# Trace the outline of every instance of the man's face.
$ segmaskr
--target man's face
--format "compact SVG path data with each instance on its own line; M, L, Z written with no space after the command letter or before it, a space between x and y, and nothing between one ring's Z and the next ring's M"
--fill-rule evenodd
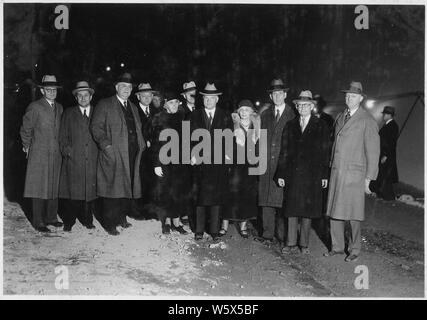
M183 94L184 97L188 103L193 104L195 103L195 99L196 91L194 90L192 91L190 91Z
M152 102L153 98L153 93L151 92L141 92L137 94L138 101L139 100L143 105L147 106Z
M44 87L40 89L43 96L48 100L55 100L57 96L57 88L55 87Z
M161 97L159 96L154 95L152 99L152 104L153 102L154 107L159 108L161 107Z
M350 109L355 109L359 107L363 99L363 96L359 94L355 93L346 93L346 94L345 98L346 104Z
M312 111L314 107L314 104L309 102L302 102L297 104L297 109L301 117L305 117L309 115Z
M275 91L271 93L270 96L275 105L277 105L278 106L283 104L287 95L286 92L282 91Z
M217 103L219 99L219 97L217 96L208 95L204 95L203 98L203 100L205 108L210 109L211 109L215 108Z
M383 120L386 122L391 119L392 119L392 116L390 114L384 113L383 114Z
M174 100L170 100L165 103L165 107L168 112L168 113L172 113L172 114L177 112L179 104L179 101L176 99L172 99Z
M89 106L92 99L92 96L88 90L85 90L77 92L76 97L78 103L81 107L85 108Z
M120 82L116 84L115 89L116 87L116 92L119 97L124 100L127 100L129 97L132 91L132 84L123 82Z

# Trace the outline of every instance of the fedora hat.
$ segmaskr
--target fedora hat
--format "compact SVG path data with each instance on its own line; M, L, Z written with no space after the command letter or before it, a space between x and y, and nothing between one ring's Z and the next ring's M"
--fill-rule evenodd
M301 91L301 92L298 99L293 100L293 103L297 104L300 103L309 102L315 104L317 104L317 101L314 99L313 99L311 91L307 90L303 91Z
M222 92L218 91L216 88L214 83L207 83L204 89L205 90L200 91L200 94L203 95L216 95L214 96L222 95Z
M282 91L286 92L290 89L288 88L286 88L282 80L283 79L273 79L270 84L270 88L267 91L271 93L275 91Z
M89 91L90 94L93 95L95 91L94 89L90 87L87 81L78 81L74 90L72 90L72 94L75 95L76 95L77 92L86 90Z
M150 92L154 93L155 91L155 89L154 91L149 83L142 83L140 84L139 84L137 89L135 93L136 94L142 92Z
M256 110L253 104L250 100L246 99L245 99L241 101L240 101L237 106L236 110L237 112L240 108L244 107L248 107L252 109L254 111Z
M133 86L132 77L130 73L123 73L117 78L114 84L115 85L116 85L121 82L124 83L132 84Z
M395 115L395 108L390 106L385 106L382 112L384 114L389 114L393 116Z
M346 93L350 93L359 94L365 97L367 96L363 92L362 84L360 82L352 81L350 84L350 88L347 90L341 90L341 92Z
M51 87L62 88L57 81L55 75L44 75L43 77L40 85L37 86L40 88L47 87Z
M183 85L183 92L182 90L181 94L184 94L188 92L195 91L197 90L196 85L194 81L189 81L191 82L185 83Z

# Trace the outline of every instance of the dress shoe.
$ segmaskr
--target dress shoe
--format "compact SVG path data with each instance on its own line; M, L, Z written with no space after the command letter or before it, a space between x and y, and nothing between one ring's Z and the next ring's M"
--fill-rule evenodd
M188 226L189 225L189 221L188 217L186 218L180 218L181 223L184 225Z
M221 237L226 235L227 234L227 230L222 228L219 230L219 236Z
M165 225L162 225L162 233L165 234L170 234L171 229L171 225L167 224L163 224Z
M71 232L72 228L72 226L64 225L63 231L67 232Z
M107 230L108 234L113 235L115 236L120 234L119 231L118 232L116 228L113 229L111 229Z
M291 254L298 253L299 251L297 246L286 246L284 247L283 247L281 251L283 255L284 254Z
M95 229L96 228L92 223L90 224L85 225L86 228L89 229Z
M63 226L63 223L58 221L50 223L47 223L48 226L61 227Z
M45 226L39 226L41 227L36 227L35 229L40 232L46 233L50 233L51 231L50 229Z
M358 260L359 256L354 254L351 254L345 258L345 261L348 262L356 262Z
M126 222L121 223L120 226L124 228L128 228L132 226L132 224L126 221Z
M323 254L323 256L327 257L331 257L337 255L343 255L344 253L344 251L338 251L332 250L328 252Z
M219 234L213 234L211 235L212 237L213 242L217 242L220 241L220 237Z
M245 230L240 230L239 232L242 237L246 239L247 238L249 237L249 234L247 229L243 229Z
M171 229L172 231L176 231L183 235L185 235L189 233L184 229L182 225L181 225L177 227L173 225L172 224Z
M198 241L203 239L203 233L195 233L195 240Z

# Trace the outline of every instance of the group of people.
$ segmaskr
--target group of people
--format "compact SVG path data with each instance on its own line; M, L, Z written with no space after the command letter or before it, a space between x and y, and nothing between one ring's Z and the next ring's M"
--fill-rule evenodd
M48 226L63 227L65 231L70 231L78 218L86 228L93 228L93 214L98 213L103 228L111 235L119 235L118 227L127 228L132 226L126 218L144 219L154 213L160 220L163 234L169 234L172 230L187 235L189 225L196 240L202 240L206 231L214 241L227 234L230 220L236 222L241 237L248 238L248 220L257 219L259 210L262 229L258 240L270 243L277 237L284 242L282 253L309 252L309 236L312 219L329 217L332 248L324 256L345 254L344 226L346 221L350 222L351 234L346 261L357 261L361 248L360 222L364 220L365 193L371 193L371 188L381 188L376 181L379 166L393 159L380 153L380 149L390 151L390 145L383 148L376 121L361 105L365 96L360 82L352 82L348 90L344 90L347 108L334 120L321 111L320 100L305 89L294 102L295 109L285 102L289 90L281 79L273 79L268 92L273 104L259 113L250 100L242 100L231 113L218 107L218 103L222 94L213 83L207 83L203 90L198 90L194 81L184 83L180 94L165 94L163 108L154 108L152 103L155 92L147 82L134 86L131 74L125 73L115 81L115 95L99 101L95 108L91 103L95 91L87 81L79 81L72 92L78 102L75 106L64 109L56 100L59 84L54 75L45 75L39 87L43 97L29 105L24 116L20 132L24 150L28 159L24 196L32 199L33 227L40 232L50 232ZM189 124L190 133L203 129L212 147L208 150L200 150L196 157L197 142L186 133L184 123ZM178 151L178 160L168 162L164 151L171 140L165 139L166 130L173 130L178 136L179 145L169 147ZM222 145L219 149L214 135L217 130L230 130L233 134L231 158ZM255 166L251 154L261 155L261 149L265 150L266 169L256 175L249 172ZM203 106L197 106L195 97L198 92L203 97ZM394 108L385 107L384 116L394 116ZM191 159L182 151L192 147ZM135 105L130 99L132 92L139 102ZM244 161L236 161L238 154L244 155ZM260 139L264 131L267 139ZM60 213L63 223L57 219Z

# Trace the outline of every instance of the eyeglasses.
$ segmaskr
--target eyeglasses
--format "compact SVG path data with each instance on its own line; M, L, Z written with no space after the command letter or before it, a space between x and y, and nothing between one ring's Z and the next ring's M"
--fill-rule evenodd
M309 107L313 105L311 104L298 104L297 107L298 108Z
M48 93L52 93L57 92L57 89L55 88L44 88L44 91Z

